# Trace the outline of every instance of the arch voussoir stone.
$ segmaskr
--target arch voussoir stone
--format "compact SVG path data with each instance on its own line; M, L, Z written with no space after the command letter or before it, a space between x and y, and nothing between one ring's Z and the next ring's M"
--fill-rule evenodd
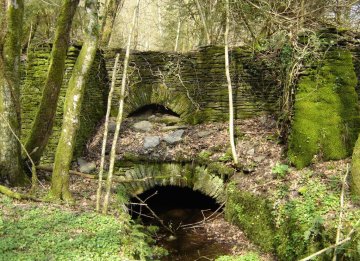
M117 175L124 175L127 179L142 180L142 181L123 184L127 192L132 195L138 195L148 190L157 186L174 186L187 187L201 192L204 194L213 198L219 203L225 202L225 183L221 177L215 173L211 172L206 166L197 165L197 166L189 163L185 164L172 162L173 163L134 163L133 166L125 170L119 169Z

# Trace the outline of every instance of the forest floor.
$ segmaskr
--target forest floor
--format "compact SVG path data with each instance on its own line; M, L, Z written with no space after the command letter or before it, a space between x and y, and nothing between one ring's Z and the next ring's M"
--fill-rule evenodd
M88 260L100 259L105 260L126 260L125 255L140 258L149 259L154 254L162 254L160 248L153 248L154 242L146 228L136 225L123 215L115 193L113 195L110 215L106 216L95 214L97 180L71 176L71 189L76 202L75 206L54 203L22 201L12 200L0 194L0 260L38 260L62 258ZM246 191L266 199L273 203L272 215L276 226L281 226L289 215L294 215L300 223L313 227L313 223L319 216L323 220L322 225L330 230L336 228L338 221L342 185L350 159L335 161L323 162L316 158L313 165L302 170L297 170L288 166L283 155L284 148L278 141L278 134L274 120L270 117L261 116L251 119L236 121L235 128L241 170L231 176L231 182L240 191ZM195 126L185 126L175 117L167 117L166 122L162 115L154 115L128 118L124 121L118 148L118 160L147 160L162 161L191 160L206 156L206 160L223 162L227 166L232 167L228 144L227 123L200 124ZM203 224L208 236L219 242L224 241L233 246L231 255L243 255L249 253L259 253L261 260L276 260L271 254L261 253L240 229L226 222L223 216ZM348 187L345 186L344 224L349 228L360 215L359 207L352 203ZM88 142L86 160L95 162L98 167L100 158L102 125L92 140ZM41 181L37 197L44 198L50 189L50 174L45 172L40 175ZM135 129L133 125L141 121L151 122L151 128L143 130ZM26 192L26 189L17 188L17 192ZM110 126L113 133L114 127L113 121ZM147 139L153 142L145 145ZM80 167L74 164L74 169ZM112 134L110 133L109 146Z
M155 246L157 236L142 226L129 222L129 218L123 215L115 195L113 196L110 211L110 215L104 216L95 213L96 191L98 185L97 180L76 176L72 176L70 189L74 197L76 203L72 205L49 202L37 202L11 199L0 194L0 260L56 260L60 259L77 260L155 260L164 253L164 249ZM214 242L231 246L230 254L234 256L248 255L260 258L260 260L266 261L275 259L271 254L262 253L246 236L239 228L225 221L223 213L218 213L215 218L203 222L191 228L196 233L206 231L207 237ZM40 172L40 185L35 197L40 199L45 198L50 188L50 173ZM29 188L14 188L15 192L26 193ZM137 259L126 259L130 256ZM143 254L143 259L139 256Z

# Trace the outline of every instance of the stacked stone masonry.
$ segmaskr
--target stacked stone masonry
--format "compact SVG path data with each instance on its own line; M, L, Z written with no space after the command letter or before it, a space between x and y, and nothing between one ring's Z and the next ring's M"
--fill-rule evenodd
M125 111L127 115L146 105L155 104L160 104L180 115L183 121L192 124L209 121L222 121L228 119L228 98L227 85L224 68L224 51L222 47L211 46L187 53L137 52L131 52L125 102ZM235 112L235 117L239 119L253 116L264 113L272 113L277 111L281 92L276 66L268 63L269 59L242 48L233 48L230 54L230 71L232 78L232 82ZM122 61L124 57L124 50L107 49L98 52L86 90L82 112L80 128L77 141L75 157L81 154L88 140L105 114L106 106L106 98L115 61L116 54L120 53L120 64L116 74L116 87L112 105L112 115L116 115L119 97L122 74ZM21 94L22 110L22 141L26 140L39 104L48 68L51 48L50 44L34 48L23 63ZM53 132L43 158L42 163L52 163L61 129L64 100L68 81L81 47L74 46L69 48L64 79L61 90ZM358 79L360 74L359 51L358 47L352 47L351 51L355 69Z
M43 87L46 79L50 56L51 46L47 45L43 45L36 48L32 51L22 65L21 103L22 109L22 141L25 142L28 136L40 102ZM103 61L98 53L95 60L86 89L81 113L80 128L77 137L75 152L75 156L79 156L82 152L88 140L95 130L97 125L102 118L105 112L106 102L106 73L104 70ZM65 73L63 83L60 92L53 131L41 161L44 164L49 164L53 162L58 140L60 136L62 123L63 109L67 86L69 80L75 63L81 47L75 46L69 49L67 56Z
M130 59L125 106L125 113L128 114L146 105L153 104L160 104L179 114L185 122L193 124L206 121L222 121L228 119L228 100L227 85L224 67L224 51L222 47L204 47L199 50L187 53L132 52ZM244 118L267 112L273 112L277 110L280 92L273 69L266 65L263 60L249 51L239 48L234 48L230 55L231 61L230 71L232 78L235 113L235 118ZM115 61L115 57L118 51L121 55L120 62L124 56L124 50L109 49L98 53L86 90L82 112L80 128L78 136L75 156L81 154L88 139L105 113L106 107L106 98ZM50 44L34 48L23 63L21 94L22 100L22 141L26 140L39 104L48 68L51 48ZM68 80L70 79L72 70L80 50L80 46L74 46L69 49L66 61L66 70L58 104L53 132L41 163L52 163L61 129L64 102ZM122 61L117 71L116 89L112 105L112 115L116 114L119 97L122 74Z
M159 103L179 114L187 123L196 123L204 121L219 121L228 119L228 96L224 60L224 48L211 46L200 48L199 50L183 54L177 53L145 52L133 52L130 59L130 73L128 80L127 100L125 104L125 113L130 113L143 106L154 103ZM234 48L230 54L230 72L232 80L235 114L235 118L245 118L265 112L273 112L277 109L280 92L273 69L267 66L259 57L248 51L240 48ZM109 79L111 78L115 60L116 53L120 53L123 59L124 50L104 50L104 56ZM113 101L113 113L116 114L122 75L121 67L117 74L117 93Z

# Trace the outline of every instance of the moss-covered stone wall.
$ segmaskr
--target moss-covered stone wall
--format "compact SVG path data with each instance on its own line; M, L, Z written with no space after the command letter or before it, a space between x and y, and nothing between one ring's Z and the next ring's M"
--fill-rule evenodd
M222 47L211 46L187 53L133 52L131 56L125 105L125 113L129 114L146 105L153 104L161 104L179 114L185 122L194 124L199 122L228 120L228 100L227 85L224 68L224 51ZM295 113L289 145L289 159L298 167L307 166L317 154L325 160L342 158L350 154L360 126L358 115L358 101L355 89L357 83L355 71L358 69L359 63L352 64L356 59L350 51L332 48L328 51L325 59L315 66L310 68L300 79L296 96ZM230 55L230 67L232 79L235 113L236 118L251 117L265 112L272 113L278 111L278 103L281 92L274 64L270 65L268 59L242 48L233 48ZM79 154L104 113L106 105L106 93L112 74L116 53L121 52L120 62L124 56L124 50L108 49L98 54L85 96L80 131L78 136L76 153ZM30 129L40 98L49 62L50 46L41 46L31 52L24 66L21 94L22 95L23 139L25 139ZM44 163L52 163L61 127L63 104L68 80L79 51L79 47L71 47L66 62L66 71L55 122L54 131L43 158ZM112 109L113 116L117 109L122 73L122 61L117 72L116 89Z
M295 102L293 123L289 143L289 150L288 155L291 162L298 168L302 168L308 165L318 157L322 160L332 160L344 158L350 155L357 138L360 127L358 96L355 90L357 83L357 77L355 73L351 52L347 50L338 48L332 48L326 52L325 58L313 67L307 70L305 75L300 78L298 85Z
M25 141L29 133L39 105L47 73L50 57L51 46L47 45L43 45L32 50L23 64L21 91L22 121L22 140ZM99 52L96 58L90 76L85 93L81 116L80 128L77 136L77 140L75 150L75 157L81 154L88 140L95 130L96 126L105 113L106 101L106 89L107 89L105 68ZM45 164L53 162L59 136L61 131L63 110L64 101L68 82L71 76L72 70L80 50L80 47L73 46L69 49L66 61L66 69L58 103L53 131L41 161Z
M227 85L224 68L224 49L220 47L206 47L195 51L183 54L175 53L146 52L133 52L131 56L125 107L126 115L146 105L153 104L161 104L179 114L184 121L190 123L225 120L228 118L228 102ZM277 108L277 103L280 92L271 68L267 67L262 60L250 52L236 47L231 53L231 73L232 77L235 112L236 118L243 118L256 115L263 112L274 112ZM107 79L111 79L116 53L120 52L122 60L124 54L124 50L105 50L102 54L98 53L85 94L80 131L77 138L76 155L80 154L95 126L103 116L106 108L106 89L110 86ZM32 50L23 65L23 72L21 93L22 101L22 138L24 142L29 132L39 103L49 64L51 46L43 45ZM81 47L70 47L66 63L66 70L59 100L53 133L42 159L42 163L52 163L62 123L63 105L68 81L71 76L72 69ZM120 67L117 74L116 90L112 108L113 114L116 114L122 73L120 61Z
M175 53L147 52L132 52L130 60L130 75L128 81L128 88L125 106L126 113L130 113L145 105L157 103L169 108L180 115L187 123L195 123L203 121L216 121L228 119L228 102L227 83L225 74L224 55L224 48L212 46L200 48L199 50L183 54ZM260 57L242 48L233 48L230 55L231 62L230 71L232 78L235 113L235 118L244 118L253 116L263 112L276 112L278 99L280 92L273 69L266 65ZM120 52L122 61L125 51L111 49L104 52L109 80L112 74L116 53ZM117 72L117 79L116 86L119 91L122 77L122 69ZM114 96L113 112L116 112L119 92Z

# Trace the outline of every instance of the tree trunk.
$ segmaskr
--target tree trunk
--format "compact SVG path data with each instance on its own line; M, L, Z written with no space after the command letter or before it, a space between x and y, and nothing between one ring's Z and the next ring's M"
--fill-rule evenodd
M206 40L206 44L208 45L211 44L211 41L209 32L205 17L202 10L201 6L198 0L195 0L200 16L203 26L205 36Z
M352 159L351 178L351 189L353 194L359 197L360 197L360 135L359 135L353 151Z
M75 143L76 133L79 126L80 114L84 91L86 82L96 54L99 36L98 31L97 0L85 0L85 7L88 20L87 22L88 26L85 32L85 40L80 53L73 70L72 76L69 82L65 100L63 124L61 134L55 156L54 171L52 176L50 196L56 199L62 199L66 201L72 201L72 197L69 188L69 170L72 159Z
M163 33L162 18L161 6L161 2L162 1L158 0L157 3L158 20L158 25L160 38L163 39Z
M0 120L0 179L14 185L22 184L25 180L25 176L22 170L21 163L21 151L20 144L13 133L14 132L19 138L20 134L20 68L21 40L23 19L24 5L23 0L13 1L3 1L1 7L3 16L0 21L2 26L0 34L0 114L4 120ZM6 5L6 10L3 9Z
M52 50L50 64L39 108L36 115L30 134L25 145L26 149L31 155L34 162L38 163L46 146L52 131L57 105L59 95L63 80L66 56L69 45L70 32L73 19L79 0L65 0L62 6L60 14L58 19L55 39Z
M105 47L109 45L111 37L112 30L115 22L116 16L120 8L123 4L125 0L109 0L106 6L105 5L105 10L102 18L103 20L104 18L101 33L102 31L101 40L101 46Z
M232 152L233 160L235 164L238 164L238 158L235 145L234 136L234 116L232 86L229 65L229 48L228 44L229 24L229 0L226 0L226 28L224 37L225 39L225 66L226 76L228 84L229 106L229 129L230 143Z
M114 170L116 151L117 142L122 121L124 105L124 99L126 86L127 70L128 65L129 61L131 41L136 22L136 17L138 12L140 0L137 0L136 6L134 10L131 28L128 37L124 62L122 79L120 99L118 113L116 121L116 127L110 154L109 172L108 174L106 186L106 192L104 200L103 209L103 213L106 214L108 209L109 200L111 187L112 183L112 178Z
M181 19L179 15L179 17L177 29L175 44L174 51L177 52L178 50L179 39L180 35L181 25Z

